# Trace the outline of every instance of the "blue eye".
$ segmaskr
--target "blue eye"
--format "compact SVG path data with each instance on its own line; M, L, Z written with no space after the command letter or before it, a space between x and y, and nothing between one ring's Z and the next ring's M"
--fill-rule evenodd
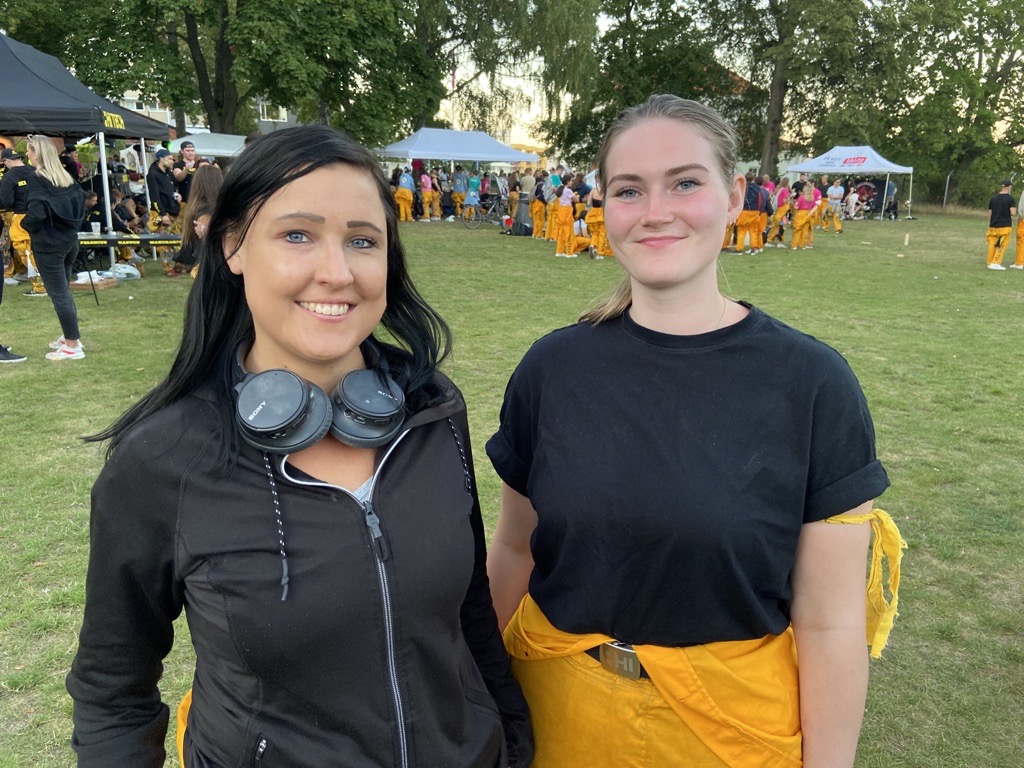
M699 186L699 182L693 179L682 179L677 182L677 187L685 191L693 189Z
M308 238L305 233L296 231L294 231L285 233L285 240L290 243L302 243L308 241Z
M367 237L356 237L351 242L352 246L358 249L368 249L376 247L377 243L374 239Z
M633 199L639 195L639 191L634 188L630 188L626 187L615 192L613 196L617 198L626 199Z

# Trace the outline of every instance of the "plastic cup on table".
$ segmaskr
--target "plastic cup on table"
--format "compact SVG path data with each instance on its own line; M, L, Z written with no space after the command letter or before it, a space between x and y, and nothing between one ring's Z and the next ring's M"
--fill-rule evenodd
M95 235L101 235L101 224L97 222L91 222L92 233Z

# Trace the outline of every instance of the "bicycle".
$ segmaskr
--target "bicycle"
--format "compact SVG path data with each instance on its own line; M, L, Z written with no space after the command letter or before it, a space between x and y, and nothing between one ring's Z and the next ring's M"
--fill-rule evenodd
M507 215L507 200L499 196L493 196L488 200L475 207L463 207L462 220L467 229L478 229L484 221L501 226L503 218Z

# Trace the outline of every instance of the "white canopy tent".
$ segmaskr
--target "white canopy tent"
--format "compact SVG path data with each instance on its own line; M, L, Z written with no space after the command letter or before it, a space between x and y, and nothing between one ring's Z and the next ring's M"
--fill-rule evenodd
M887 160L871 147L866 146L836 146L819 156L789 167L788 172L807 173L836 173L844 175L857 174L886 174L886 187L883 197L881 210L884 211L887 201L890 175L910 174L910 185L907 200L907 219L912 218L910 208L913 186L913 167L898 165Z
M538 156L518 151L498 141L482 131L462 131L428 128L422 128L411 135L400 141L375 151L380 157L410 160L415 158L456 161L510 162L537 162Z
M185 141L193 142L198 156L227 157L234 157L242 151L245 137L240 135L213 133L198 133L170 141L170 148L172 152L179 152L181 143Z

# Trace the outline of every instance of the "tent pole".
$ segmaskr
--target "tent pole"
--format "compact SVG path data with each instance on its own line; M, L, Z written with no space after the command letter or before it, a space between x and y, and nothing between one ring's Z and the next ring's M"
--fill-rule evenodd
M146 145L145 138L140 138L141 161L143 176L143 183L146 202L146 219L143 225L146 231L148 231L148 225L149 217L152 207L152 202L148 186L148 166L146 154ZM150 250L152 260L157 260L157 252L155 247L151 247Z
M910 177L910 187L907 200L907 216L904 218L907 220L913 220L912 212L911 205L912 207L913 183L913 172L911 172Z
M883 198L882 205L881 209L879 213L879 221L885 221L885 209L888 197L888 186L890 179L890 175L888 172L886 176L886 181L885 188L883 194Z
M99 142L103 196L105 211L105 220L108 233L113 234L113 228L112 215L110 203L110 189L105 141L105 135L102 131L97 134ZM116 277L116 260L115 249L112 245L108 247L108 253L110 260L110 268L112 276Z

